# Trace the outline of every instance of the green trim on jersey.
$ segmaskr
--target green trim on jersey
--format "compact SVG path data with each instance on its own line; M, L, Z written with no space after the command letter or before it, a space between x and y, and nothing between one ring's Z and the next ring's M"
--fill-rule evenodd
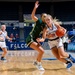
M45 26L45 22L44 24L41 19L39 19L37 20L35 25L30 33L33 37L39 37L39 36L41 32L41 30L42 32Z
M40 34L43 30L45 26L45 22L44 24L41 19L38 19L36 22L36 23L32 30L29 34L30 35L26 38L26 42L29 46L29 42L30 43L34 41L36 42L36 38L38 38Z

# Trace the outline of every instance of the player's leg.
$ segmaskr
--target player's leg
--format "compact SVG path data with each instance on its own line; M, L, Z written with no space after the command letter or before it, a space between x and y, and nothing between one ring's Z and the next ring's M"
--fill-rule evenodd
M5 57L7 53L7 48L2 48L3 52L1 58L1 60L6 60Z
M44 52L44 50L41 46L41 45L36 42L32 42L30 45L31 48L38 51L38 55L36 61L34 62L34 66L35 64L39 71L40 70L44 70L44 69L41 64L41 60Z
M57 47L53 47L55 48L52 48L52 52L55 57L59 60L65 63L66 63L66 60L64 58L60 58L59 53Z
M53 49L52 47L52 52L57 59L66 64L67 64L67 67L65 68L70 68L72 65L72 63L64 58L60 57L58 49L55 47Z
M37 51L38 51L38 53L37 58L35 63L34 61L34 66L35 64L39 71L40 70L44 70L44 69L41 64L41 60L44 52L44 50L40 44L36 42L35 43L36 39L33 39L32 35L29 35L26 40L27 45L31 48Z
M49 45L52 51L52 52L57 59L65 63L66 63L66 60L64 58L60 58L58 50L58 48L56 47L64 45L63 44L58 42L60 42L60 39L58 39L53 41L48 42Z
M66 52L65 51L63 46L62 39L59 39L59 42L57 39L57 46L60 58L66 58L70 59L74 64L75 62L75 58L71 55Z
M75 59L72 55L67 53L68 52L65 52L63 47L64 46L58 48L58 49L60 57L64 57L69 59L74 63L75 63Z
M7 53L6 43L4 42L0 43L2 44L1 47L1 48L3 51L1 58L1 60L6 60L5 57Z

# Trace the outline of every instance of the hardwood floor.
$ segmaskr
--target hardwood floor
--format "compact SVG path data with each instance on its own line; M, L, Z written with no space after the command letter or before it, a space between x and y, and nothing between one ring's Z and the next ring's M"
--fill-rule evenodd
M0 75L75 75L75 66L72 67L70 71L68 71L65 67L63 63L57 60L42 60L42 64L45 69L45 71L41 71L37 70L35 66L34 67L33 62L36 58L37 52L33 50L32 51L28 50L30 51L18 51L19 52L16 51L12 52L14 51L9 51L6 57L7 58L7 62L0 61ZM54 57L51 55L51 56L46 53L46 54L43 55L43 58L46 58L49 57L47 58L52 57L50 58ZM22 52L22 54L20 53Z

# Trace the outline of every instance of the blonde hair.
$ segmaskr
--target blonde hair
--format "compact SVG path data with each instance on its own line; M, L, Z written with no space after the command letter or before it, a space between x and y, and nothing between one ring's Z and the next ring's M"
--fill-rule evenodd
M50 18L53 22L53 23L57 25L61 25L62 24L61 20L60 22L58 18L57 20L55 16L54 20L52 16L48 14L47 17L51 17Z

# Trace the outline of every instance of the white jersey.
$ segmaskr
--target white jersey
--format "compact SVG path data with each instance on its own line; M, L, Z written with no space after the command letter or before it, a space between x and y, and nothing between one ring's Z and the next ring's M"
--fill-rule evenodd
M48 43L51 49L55 47L59 48L59 47L63 46L62 41L62 40L63 39L59 38L58 37L55 32L56 32L57 28L53 23L52 28L51 30L48 26L47 28L48 32L47 31L47 35L52 34L53 34L53 37L47 38L51 40L48 40ZM53 39L57 38L58 39L54 40ZM52 40L53 40L54 41L49 41Z
M47 25L47 35L51 34L55 34L54 35L53 37L49 37L48 39L54 39L58 37L55 32L56 32L57 28L53 23L52 25L52 29L50 29Z
M5 41L7 34L7 32L5 30L3 33L3 30L1 35L0 33L0 38L1 36L4 40Z

